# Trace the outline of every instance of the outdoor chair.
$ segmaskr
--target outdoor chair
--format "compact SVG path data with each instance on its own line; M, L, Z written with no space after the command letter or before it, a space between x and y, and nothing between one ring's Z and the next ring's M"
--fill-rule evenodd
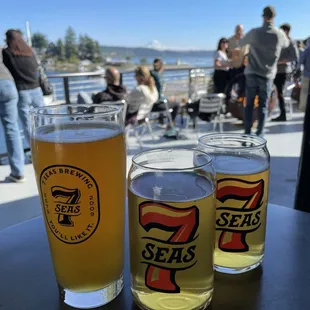
M113 106L114 105L122 107L122 114L124 123L125 123L126 117L127 108L127 104L126 100L121 100L117 101L105 101L100 104L111 105Z
M217 94L208 94L200 98L199 103L193 103L195 104L188 103L187 110L189 117L193 119L194 130L196 127L196 120L198 116L201 119L209 122L213 121L213 130L215 131L218 124L220 130L218 131L223 132L222 116L223 105L226 95L221 93ZM189 122L189 118L186 126L188 129Z
M148 130L151 136L153 141L155 141L155 136L154 136L150 120L150 116L153 105L144 104L140 104L140 106L137 114L130 119L127 123L126 128L125 126L126 136L127 141L129 137L131 132L133 131L139 145L142 149L142 143L141 138L145 132L147 130Z
M87 93L83 91L82 91L78 93L77 100L77 104L92 104L93 102L91 96Z
M172 126L173 126L173 122L171 112L172 112L172 108L171 111L169 107L168 100L166 99L160 99L154 104L150 115L152 120L156 119L160 119L157 117L153 117L154 114L158 114L163 113L165 117L167 117L169 125ZM164 103L165 109L165 110L158 111L155 109L154 108L157 103Z
M299 103L291 97L293 89L294 89L295 85L296 84L288 81L287 81L284 88L284 98L286 110L290 115L290 118L294 117L293 116L293 104Z

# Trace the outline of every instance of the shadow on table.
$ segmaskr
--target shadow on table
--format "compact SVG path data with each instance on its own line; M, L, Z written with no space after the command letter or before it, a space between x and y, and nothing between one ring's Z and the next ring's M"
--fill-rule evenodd
M31 197L0 204L0 230L8 227L36 217L42 214L39 197L36 196Z
M260 300L261 288L262 268L258 267L257 269L240 275L231 275L215 273L215 283L213 299L211 305L206 309L212 310L235 309L245 310L246 309L256 309ZM113 301L107 305L96 309L134 310L138 310L140 309L132 300L130 289L124 289L122 293ZM59 302L59 310L65 310L76 309L60 303Z
M271 157L270 179L269 192L269 203L280 205L291 208L295 207L294 206L294 201L296 188L298 169L299 161L299 157Z
M222 274L222 273L215 272L214 289L214 293L211 305L208 309L212 310L233 309L256 309L255 300L258 302L260 294L262 281L261 281L263 270L261 266L249 272L237 275Z

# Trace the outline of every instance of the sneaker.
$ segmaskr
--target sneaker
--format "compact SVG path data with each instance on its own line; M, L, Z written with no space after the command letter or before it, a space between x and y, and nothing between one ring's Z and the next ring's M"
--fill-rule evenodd
M24 183L26 180L27 179L23 176L13 176L11 173L6 179L11 182L20 183Z
M174 127L169 127L171 128L167 129L164 135L164 137L173 139L177 139L178 137L178 130Z

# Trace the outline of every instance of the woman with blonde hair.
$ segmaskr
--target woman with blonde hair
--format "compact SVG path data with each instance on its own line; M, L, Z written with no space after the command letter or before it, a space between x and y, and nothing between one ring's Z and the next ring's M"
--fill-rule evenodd
M153 105L158 99L158 92L156 88L154 80L150 73L149 69L145 66L138 66L135 70L135 77L137 82L137 86L130 92L126 99L128 104L126 119L126 124L134 122L140 107L143 103L145 110L151 111Z

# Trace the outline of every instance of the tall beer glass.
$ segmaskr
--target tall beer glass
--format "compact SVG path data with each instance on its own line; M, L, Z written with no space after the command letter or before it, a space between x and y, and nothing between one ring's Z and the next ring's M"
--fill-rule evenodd
M270 158L266 145L266 141L262 138L254 136L237 134L209 134L199 138L199 148L207 152L212 156L217 178L217 195L216 205L217 209L216 222L216 231L215 254L214 260L215 266L215 270L226 273L240 273L248 271L257 267L262 262L264 255L268 190Z
M202 151L187 149L172 149L166 150L158 149L144 152L137 155L133 158L128 180L129 184L128 196L129 200L130 251L131 269L131 287L134 299L142 309L155 310L173 309L180 310L203 309L210 303L213 291L213 262L215 227L215 193L214 172L211 162L211 158Z
M124 228L124 216L126 185L126 157L121 108L113 106L97 105L60 105L35 109L31 113L32 122L31 135L31 144L32 156L45 222L56 278L59 285L60 295L65 304L78 308L93 308L107 303L116 297L123 288Z

